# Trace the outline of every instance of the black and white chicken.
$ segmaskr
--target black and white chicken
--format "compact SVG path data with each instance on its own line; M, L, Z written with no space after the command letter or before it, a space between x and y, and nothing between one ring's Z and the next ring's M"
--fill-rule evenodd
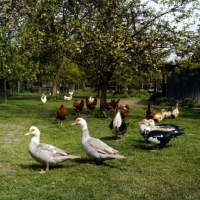
M122 110L121 104L118 108L117 113L115 117L110 123L109 127L114 135L115 135L116 139L118 139L118 135L123 135L123 138L127 130L127 127L124 119L122 118L121 113L121 108Z

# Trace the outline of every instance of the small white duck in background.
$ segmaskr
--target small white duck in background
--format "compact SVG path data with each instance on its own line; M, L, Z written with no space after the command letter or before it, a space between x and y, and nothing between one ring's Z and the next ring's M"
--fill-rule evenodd
M41 100L44 105L47 101L47 98L45 94L44 96L44 92L41 97Z
M66 160L73 159L81 158L82 157L78 156L71 155L67 152L52 145L44 143L40 143L40 132L38 128L32 125L28 133L24 134L27 135L33 135L33 136L29 145L28 150L32 158L38 162L47 166L45 170L41 170L41 173L44 173L48 171L50 166L54 166L57 164Z
M88 100L90 101L88 102L93 102L94 100L95 99L90 96Z
M65 95L64 98L64 100L72 100L72 95L71 93L69 97Z
M89 132L86 121L82 118L77 118L73 124L71 125L81 125L82 129L82 147L86 154L93 160L94 160L95 164L102 164L102 162L106 160L117 159L122 159L126 157L118 154L118 151L107 145L107 144L100 140L96 138L90 137Z
M73 95L74 91L73 89L70 93L69 91L69 94Z

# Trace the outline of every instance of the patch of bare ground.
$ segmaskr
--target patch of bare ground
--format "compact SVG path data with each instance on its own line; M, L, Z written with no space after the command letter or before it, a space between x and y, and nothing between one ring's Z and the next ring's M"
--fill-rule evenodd
M144 105L145 106L149 103L152 105L157 105L157 102L156 101L142 100L123 100L125 99L121 100L120 101L121 104L125 104L126 106L126 104L131 105Z
M24 126L16 124L4 124L3 127L4 127L4 131L1 134L1 141L0 141L2 149L3 148L8 148L9 145L18 144L20 143L20 138L16 135L24 129ZM2 125L1 123L0 126Z
M1 131L0 134L0 148L2 156L0 164L0 173L5 175L7 176L16 171L15 167L18 163L17 164L15 160L18 156L19 158L19 163L21 158L20 156L18 146L22 144L22 135L24 135L20 133L24 133L24 127L23 125L8 123L4 124L0 124Z

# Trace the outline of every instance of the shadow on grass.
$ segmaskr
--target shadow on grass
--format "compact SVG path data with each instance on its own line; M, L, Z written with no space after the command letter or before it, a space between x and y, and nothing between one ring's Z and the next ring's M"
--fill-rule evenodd
M132 145L135 149L136 148L146 151L150 151L155 149L156 145L153 144L147 141L143 140L138 140L137 139L136 144ZM170 148L173 146L168 143L166 146L159 147L158 150L169 148Z
M45 170L46 167L47 166L39 163L37 164L27 164L29 165L21 164L17 165L23 169L31 169L39 171L42 169ZM66 168L66 165L62 165L62 163L58 163L58 164L54 166L50 166L50 169L49 170L53 169L57 169ZM74 163L73 162L81 164L81 163L85 163L87 162L83 160L85 159L77 159L72 160L68 160L64 162L70 162ZM70 165L67 167L69 167L73 168L74 166L75 165Z

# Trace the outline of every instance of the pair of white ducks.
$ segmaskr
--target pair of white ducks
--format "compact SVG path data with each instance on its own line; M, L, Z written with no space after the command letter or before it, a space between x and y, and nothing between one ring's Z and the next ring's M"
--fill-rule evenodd
M160 147L164 147L171 139L178 136L182 134L184 134L184 130L180 127L175 125L167 124L161 124L155 125L155 123L153 119L148 119L150 120L144 119L140 122L139 123L139 130L140 134L144 137L145 140L150 142L156 145L156 150Z
M82 157L78 156L71 155L67 152L52 145L44 143L40 143L40 132L38 128L34 126L32 126L29 131L29 132L24 135L33 135L33 138L32 138L28 149L31 156L34 159L38 162L47 166L45 170L41 170L41 173L48 171L50 166L53 166L57 164L66 160L73 159L78 159ZM103 161L113 159L118 159L125 158L125 156L121 155L118 154L118 151L109 146L105 143L98 139L91 137L90 138L89 132L86 121L82 118L77 118L73 124L71 125L81 125L82 129L82 147L85 152L95 163L96 164L102 164Z

